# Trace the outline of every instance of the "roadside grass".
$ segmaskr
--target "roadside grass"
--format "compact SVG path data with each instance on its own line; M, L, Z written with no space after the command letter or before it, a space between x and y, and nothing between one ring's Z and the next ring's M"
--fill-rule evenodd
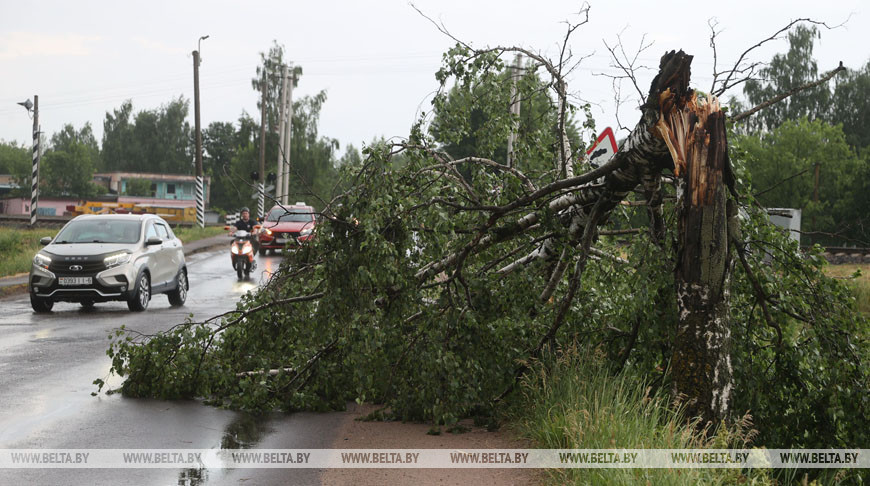
M204 229L197 226L191 227L174 227L173 231L178 238L184 243L188 243L194 241L215 236L227 234L227 232L222 225L220 226L206 226Z
M866 315L870 315L870 264L844 264L840 265L827 265L824 269L825 273L830 277L843 280L853 291L855 295L858 310ZM855 277L856 272L861 272Z
M754 433L748 416L708 439L687 423L662 395L650 393L650 388L627 372L614 377L600 358L595 358L595 353L570 350L544 365L537 365L535 373L529 373L522 386L522 397L508 409L508 419L521 434L531 439L544 449L668 449L747 448ZM587 484L596 485L671 484L675 485L720 484L774 484L767 470L749 472L734 469L598 469L565 468L547 470L551 484Z
M33 257L41 247L39 240L46 236L54 237L60 228L47 228L27 229L0 227L0 277L12 275L29 271Z
M59 232L60 228L39 228L35 229L23 228L0 227L0 278L30 271L31 262L33 257L41 247L39 240L43 237L48 236L53 237ZM222 226L209 226L204 228L180 227L172 229L181 242L186 243L227 233Z

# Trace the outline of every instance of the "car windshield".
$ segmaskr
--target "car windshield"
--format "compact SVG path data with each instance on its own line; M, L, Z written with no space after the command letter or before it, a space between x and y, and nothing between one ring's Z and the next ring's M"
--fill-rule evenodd
M287 210L280 208L274 208L268 215L266 221L273 222L309 222L314 220L314 216L311 212L303 210Z
M141 223L137 221L110 219L88 219L79 221L71 221L55 238L55 243L136 243L139 239Z

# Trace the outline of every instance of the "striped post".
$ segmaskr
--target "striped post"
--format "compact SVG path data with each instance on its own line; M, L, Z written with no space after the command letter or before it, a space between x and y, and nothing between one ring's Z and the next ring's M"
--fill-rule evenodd
M40 158L39 139L38 108L38 96L34 96L33 135L32 162L31 195L31 201L30 210L31 212L30 225L35 226L37 219L38 198L39 186L38 188L39 178L39 162Z
M258 217L264 217L264 210L265 212L264 203L265 203L264 198L264 184L261 179L258 185Z
M204 227L204 191L203 176L196 176L196 219L197 223L200 227Z

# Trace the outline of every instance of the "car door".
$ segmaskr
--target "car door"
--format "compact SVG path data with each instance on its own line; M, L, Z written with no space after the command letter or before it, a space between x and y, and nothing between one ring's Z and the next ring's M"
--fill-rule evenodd
M151 283L152 287L159 286L165 283L168 278L168 272L167 268L171 265L167 260L167 253L164 247L166 243L165 241L158 245L147 246L146 252L149 256L149 267L151 274ZM147 224L145 241L151 238L159 238L163 240L159 233L155 222L150 220Z
M164 222L157 222L156 225L158 233L164 242L164 248L166 255L169 275L168 279L173 279L183 265L183 250L181 242L174 235L169 227Z

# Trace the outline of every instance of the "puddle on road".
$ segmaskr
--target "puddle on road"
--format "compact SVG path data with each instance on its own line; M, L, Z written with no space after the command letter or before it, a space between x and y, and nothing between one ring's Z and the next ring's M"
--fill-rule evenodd
M208 480L208 470L204 468L198 469L184 469L179 475L177 484L180 486L200 486L206 484Z
M107 357L96 361L66 370L65 374L59 378L59 382L66 383L65 387L48 385L43 388L52 391L35 395L25 410L9 414L8 419L0 421L0 444L13 442L33 436L35 431L49 427L51 423L71 417L91 404L95 400L104 400L112 398L104 393L95 398L90 393L96 390L96 386L90 383L91 377L104 379L106 383L103 390L120 388L123 378L116 375L109 376L110 361ZM71 377L88 376L86 383Z
M230 423L225 429L221 442L221 449L244 449L253 448L264 436L272 431L267 416L240 412L237 418Z

